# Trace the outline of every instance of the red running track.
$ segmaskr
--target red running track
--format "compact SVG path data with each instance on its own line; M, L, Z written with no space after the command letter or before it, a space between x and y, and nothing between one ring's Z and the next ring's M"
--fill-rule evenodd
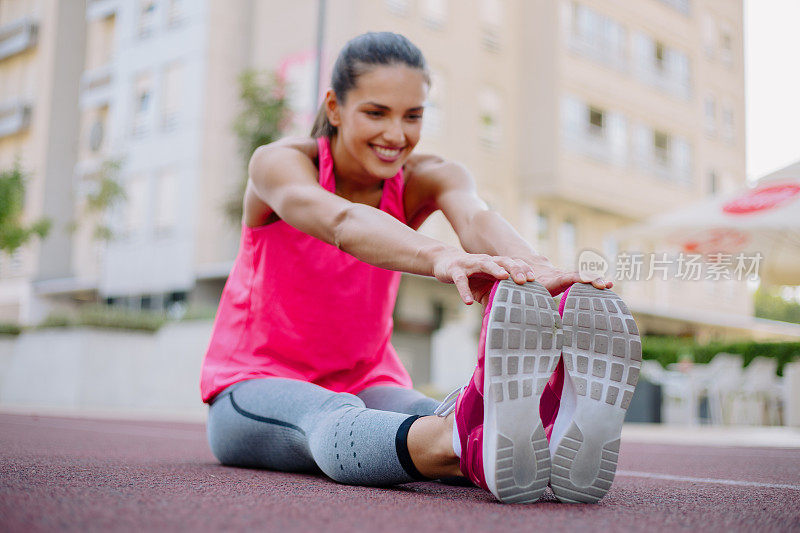
M449 486L438 483L415 483L387 489L346 486L315 476L223 467L217 463L208 449L202 424L113 421L10 415L0 415L0 530L5 531L208 531L231 530L297 532L318 531L444 532L567 530L615 532L648 530L761 531L800 531L800 449L732 448L622 443L618 477L606 497L597 505L558 504L549 491L542 502L530 505L501 505L481 489Z

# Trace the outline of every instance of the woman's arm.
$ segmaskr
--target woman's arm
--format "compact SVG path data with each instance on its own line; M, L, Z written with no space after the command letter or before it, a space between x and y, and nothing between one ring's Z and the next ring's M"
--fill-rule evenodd
M477 194L473 178L463 166L434 157L419 157L411 169L415 177L428 184L434 208L441 209L458 236L464 250L471 253L481 253L509 258L523 263L533 269L536 279L554 295L559 294L575 282L591 282L596 288L610 288L612 284L601 279L591 280L581 279L579 273L558 269L544 256L535 251L503 217L491 210Z
M475 275L489 276L493 279L506 279L511 274L521 274L519 269L508 269L509 258L494 258L484 254L470 254L418 233L385 212L366 205L351 202L325 190L317 181L318 171L306 153L285 145L267 145L256 150L250 161L248 188L285 222L366 262L382 268L435 277L441 281L455 284L464 302L470 305L474 300L468 281ZM524 283L527 277L523 275L517 282Z

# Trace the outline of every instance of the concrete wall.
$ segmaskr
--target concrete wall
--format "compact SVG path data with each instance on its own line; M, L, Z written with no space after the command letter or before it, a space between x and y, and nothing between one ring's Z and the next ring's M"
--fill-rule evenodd
M200 368L211 330L211 321L197 321L166 325L155 334L85 328L40 330L21 334L16 340L0 339L0 408L9 409L66 413L111 412L118 414L157 416L168 418L202 418L207 410L200 400L199 383Z
M203 320L168 324L154 334L91 328L58 328L30 331L17 336L0 336L0 409L44 413L104 415L175 419L204 419L207 407L201 402L199 387L201 363L211 334L212 322ZM430 380L430 347L427 335L398 332L393 336L393 343L416 385L427 385Z

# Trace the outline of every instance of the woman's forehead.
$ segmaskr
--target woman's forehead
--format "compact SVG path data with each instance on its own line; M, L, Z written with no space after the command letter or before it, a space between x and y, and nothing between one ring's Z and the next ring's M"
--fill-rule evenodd
M378 66L371 68L358 77L356 84L347 96L347 100L357 104L361 104L369 101L392 107L405 107L409 108L422 106L427 96L428 84L423 70L402 65L392 65L390 66Z

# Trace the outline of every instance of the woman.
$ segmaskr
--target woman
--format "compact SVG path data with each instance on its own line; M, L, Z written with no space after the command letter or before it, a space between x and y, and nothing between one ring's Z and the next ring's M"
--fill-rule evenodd
M210 404L208 432L212 452L223 464L293 471L321 471L338 482L366 485L383 485L464 475L505 502L535 501L549 481L550 461L538 401L560 355L561 324L551 297L582 281L576 273L562 272L541 256L476 195L474 181L463 167L438 157L412 154L419 140L429 79L422 53L404 37L390 33L368 33L347 42L335 64L331 83L309 139L287 139L257 149L250 162L239 253L224 290L202 372L202 399ZM464 304L486 304L478 365L470 384L433 414L438 403L411 389L411 381L391 345L392 314L401 272L425 275L455 285ZM463 251L415 232L432 212L441 209L459 236ZM554 373L545 417L554 418L563 378L563 371ZM513 338L537 335L544 340L524 354ZM516 325L515 317L539 313L551 317ZM612 285L599 279L586 287L598 294ZM505 332L508 339L498 339L495 330ZM483 372L488 357L491 372ZM484 385L493 391L484 398Z

